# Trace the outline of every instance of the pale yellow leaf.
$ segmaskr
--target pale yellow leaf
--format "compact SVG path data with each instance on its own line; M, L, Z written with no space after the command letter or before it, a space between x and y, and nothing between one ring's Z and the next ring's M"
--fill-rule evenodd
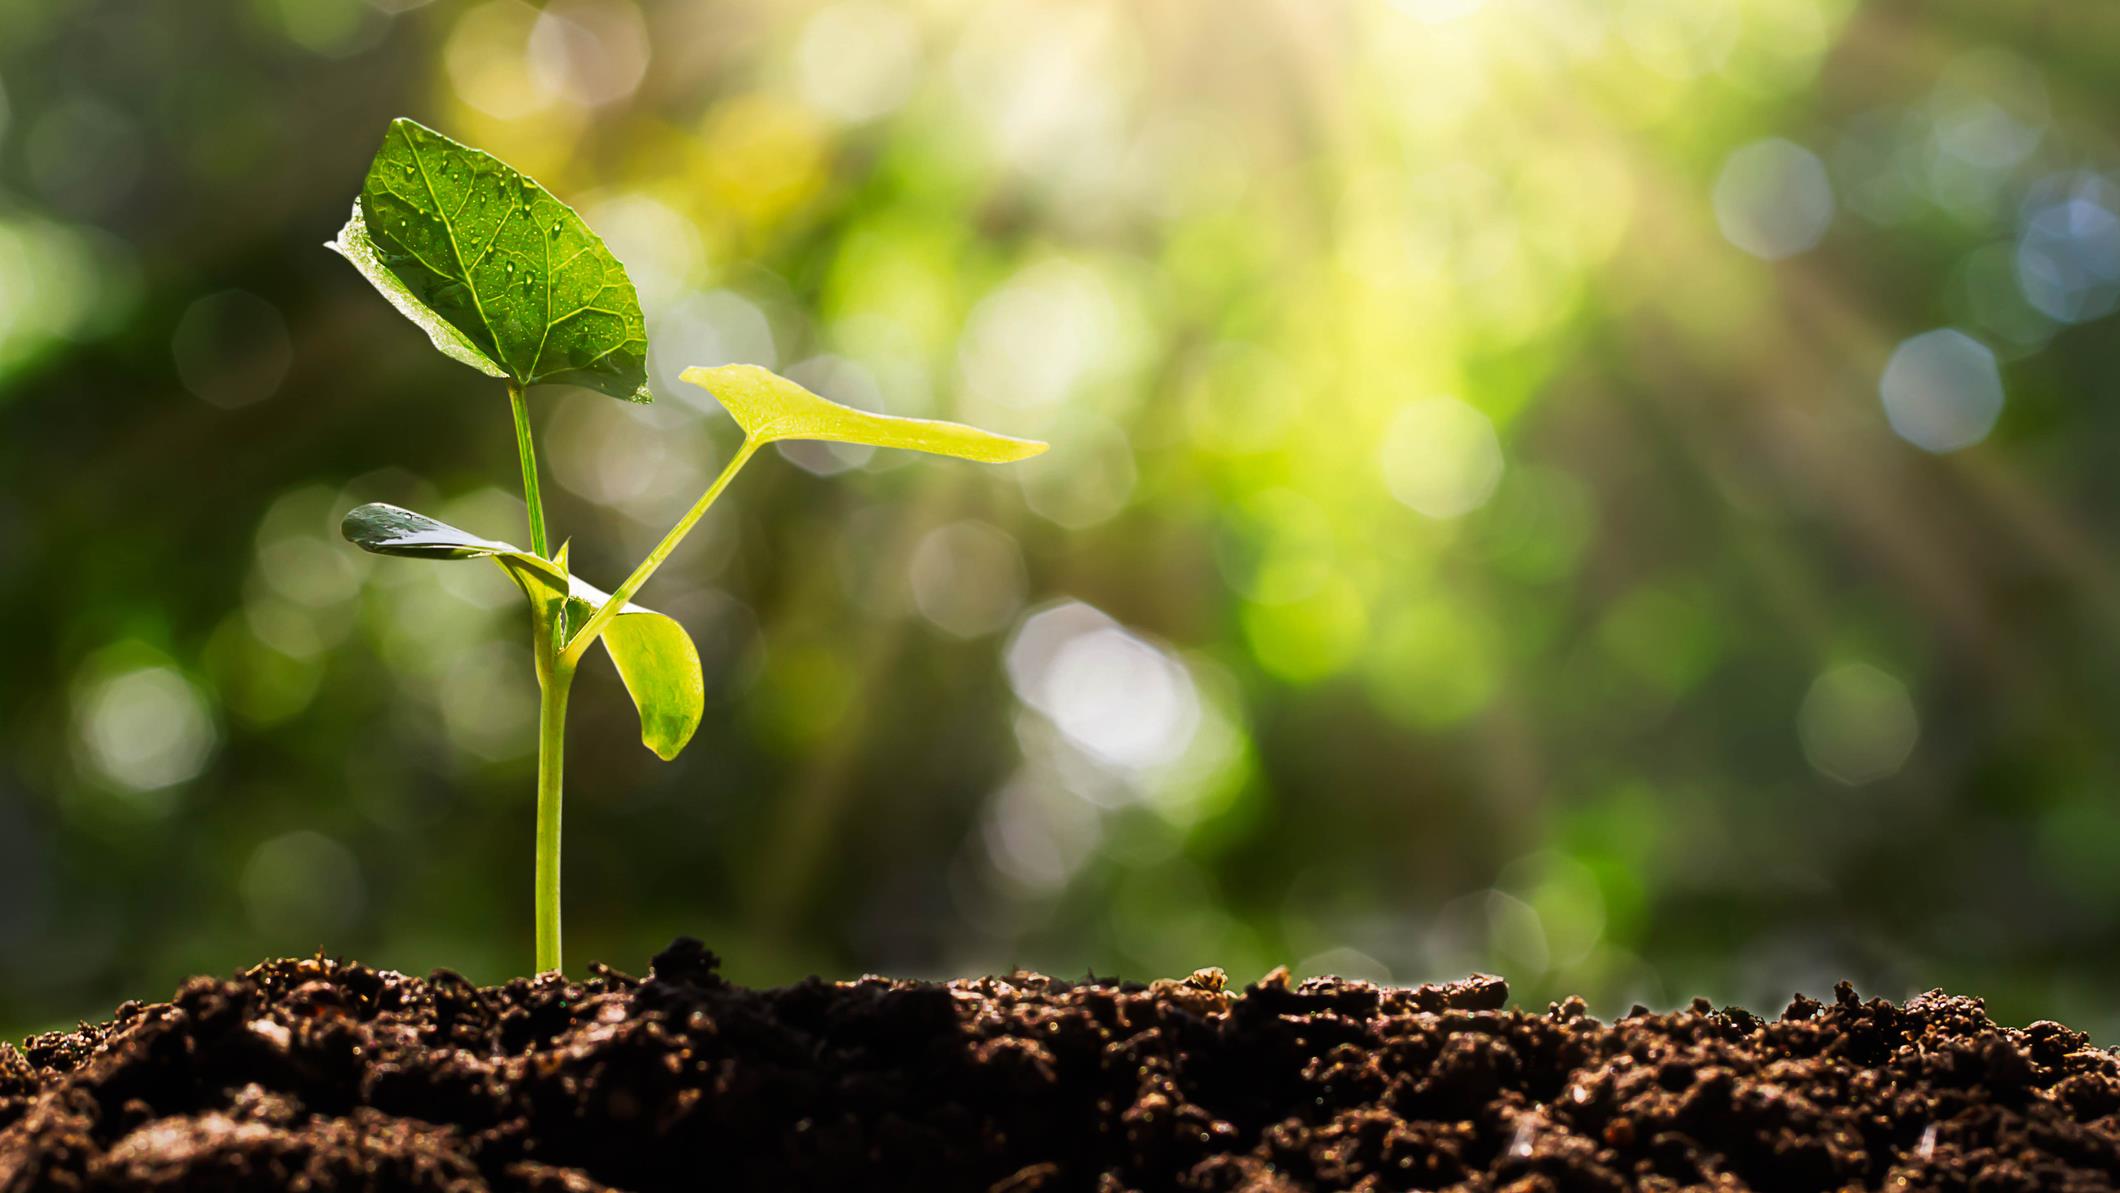
M983 462L1004 463L1021 460L1047 451L1047 443L993 433L959 423L885 415L840 405L762 367L744 364L691 368L680 374L683 380L707 390L724 406L752 441L761 444L784 440L814 440L907 449Z

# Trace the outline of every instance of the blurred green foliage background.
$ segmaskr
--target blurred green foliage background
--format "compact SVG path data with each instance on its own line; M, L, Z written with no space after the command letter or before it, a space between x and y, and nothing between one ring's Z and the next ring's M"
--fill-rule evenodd
M1031 968L1152 978L1217 964L1245 982L1275 965L1415 982L1493 969L1528 1003L1581 992L1602 1015L1701 995L1768 1008L1844 976L1887 996L1948 985L2018 1022L2048 1016L2120 1038L2120 532L2118 7L1749 0L686 0L282 0L162 4L0 3L0 1027L16 1036L289 951L501 980L529 964L534 692L520 601L496 568L371 559L337 540L337 517L360 500L393 499L503 539L524 535L502 387L444 359L321 243L340 226L389 117L408 114L523 167L577 206L629 267L650 318L656 406L538 390L548 512L585 576L613 584L699 492L737 438L683 366L753 360L858 406L961 418L1056 445L1032 465L997 470L802 445L753 468L643 597L691 626L708 662L709 720L676 765L653 759L607 666L576 687L566 845L568 957L636 970L675 932L705 937L739 980Z

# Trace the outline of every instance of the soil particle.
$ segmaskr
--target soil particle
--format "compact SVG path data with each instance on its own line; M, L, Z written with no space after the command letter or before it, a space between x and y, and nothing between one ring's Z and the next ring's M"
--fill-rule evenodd
M1942 1190L1975 1193L2120 1189L2120 1059L2059 1023L1998 1028L1976 1000L1931 992L1898 1006L1839 987L1829 1004L1798 996L1776 1022L1706 1004L1600 1023L1574 998L1537 1013L1506 1009L1507 985L1492 977L1407 989L1274 973L1238 993L1218 970L1151 984L1061 981L1028 972L935 985L875 978L754 991L727 983L703 946L680 940L639 980L599 967L579 983L551 976L481 989L446 971L421 979L323 959L273 961L227 981L192 979L165 1004L125 1004L111 1022L0 1047L0 1190L537 1190L916 1190L1254 1193L1322 1189L1609 1193L1625 1190Z

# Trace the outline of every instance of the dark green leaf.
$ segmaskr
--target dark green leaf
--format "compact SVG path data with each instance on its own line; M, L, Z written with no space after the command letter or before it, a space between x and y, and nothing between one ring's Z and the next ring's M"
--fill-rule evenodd
M356 203L350 218L335 240L326 246L349 260L400 312L426 332L434 346L445 355L496 378L504 378L509 375L466 335L422 303L382 262L368 233L360 206Z
M564 564L542 558L504 542L482 538L422 514L385 503L370 503L355 508L345 516L341 528L344 538L372 553L417 558L456 559L491 557L536 600L540 589L550 600L565 593L569 580Z
M423 328L442 353L489 374L521 383L564 382L644 403L650 399L645 382L646 329L635 291L623 267L575 212L534 181L494 158L407 119L390 124L350 220L330 247L348 259L405 315Z
M350 510L341 523L342 535L349 541L373 553L412 557L464 559L519 551L512 545L479 537L436 519L387 503L368 503Z

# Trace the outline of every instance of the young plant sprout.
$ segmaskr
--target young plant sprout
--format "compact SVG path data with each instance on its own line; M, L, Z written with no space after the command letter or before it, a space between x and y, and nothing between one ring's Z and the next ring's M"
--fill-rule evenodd
M366 504L349 512L341 529L347 539L371 553L433 559L491 558L523 590L531 606L531 639L540 690L535 886L536 964L540 972L560 969L560 835L564 729L570 687L586 653L601 642L639 711L643 743L665 761L677 757L702 720L704 685L699 656L685 629L672 619L631 602L755 453L770 442L807 439L909 449L985 462L1010 462L1037 455L1048 445L945 422L887 416L841 406L763 368L744 364L686 369L681 378L710 392L730 412L745 438L715 480L637 567L609 594L570 573L567 544L549 549L525 390L536 384L564 383L647 404L645 319L624 268L574 211L528 177L490 156L404 118L391 123L347 223L329 247L344 256L445 355L503 382L512 416L528 515L529 550L482 537L390 504Z

